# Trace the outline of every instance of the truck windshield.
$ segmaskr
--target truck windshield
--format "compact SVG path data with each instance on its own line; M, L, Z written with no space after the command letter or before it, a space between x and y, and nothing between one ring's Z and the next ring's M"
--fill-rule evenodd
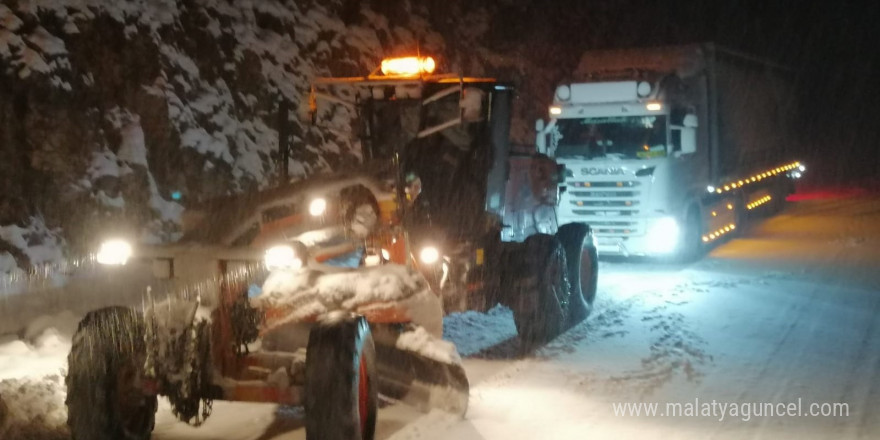
M551 137L551 148L556 147L555 156L562 158L580 158L584 159L601 158L626 159L646 159L666 156L667 150L666 115L605 117L574 119L558 119Z

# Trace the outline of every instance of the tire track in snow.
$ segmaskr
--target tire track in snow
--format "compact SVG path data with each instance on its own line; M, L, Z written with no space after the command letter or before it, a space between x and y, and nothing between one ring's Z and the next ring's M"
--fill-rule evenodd
M597 341L616 337L625 338L640 327L646 326L648 337L648 353L640 357L640 367L608 376L596 374L585 374L584 370L570 375L572 385L587 392L598 387L604 388L606 392L632 391L642 397L652 394L661 387L679 376L690 382L699 382L704 375L704 367L713 363L713 357L705 350L706 342L692 328L685 315L675 310L690 303L689 297L694 294L704 294L710 291L699 283L685 282L674 284L668 289L649 287L623 300L607 299L598 313L555 340L539 351L538 355L550 358L574 352L586 342ZM650 303L658 302L661 304L650 307Z
M703 367L711 363L714 358L705 351L706 342L691 329L684 315L669 309L688 302L667 301L667 305L657 306L645 312L641 321L649 325L649 354L641 359L641 368L624 372L623 374L611 376L608 380L608 386L629 389L639 394L643 398L652 394L664 385L681 375L689 382L699 382L704 375ZM684 289L686 286L676 286L676 289Z

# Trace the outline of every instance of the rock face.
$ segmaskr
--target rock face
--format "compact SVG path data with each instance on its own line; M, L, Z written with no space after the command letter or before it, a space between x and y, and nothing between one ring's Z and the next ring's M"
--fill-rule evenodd
M444 69L475 75L494 74L524 83L529 64L514 54L500 55L485 47L496 11L462 1L270 0L2 0L0 7L0 258L13 258L22 269L43 261L31 261L28 249L50 239L32 234L15 244L2 227L43 228L57 245L73 256L94 245L86 241L111 232L138 231L146 241L167 241L176 239L184 206L208 198L272 186L280 177L275 158L278 147L279 103L284 101L291 110L286 122L293 156L287 173L295 179L355 162L359 154L347 133L349 116L343 108L319 113L317 126L306 118L310 80L319 76L360 75L373 70L383 56L418 50L438 56ZM528 139L528 130L518 129L521 139ZM553 87L544 84L548 96Z

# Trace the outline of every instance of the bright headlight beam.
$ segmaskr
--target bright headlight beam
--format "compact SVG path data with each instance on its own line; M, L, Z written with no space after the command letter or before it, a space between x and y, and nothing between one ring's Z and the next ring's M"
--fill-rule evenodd
M327 203L326 199L322 198L316 198L310 202L309 209L309 213L313 216L317 217L323 215L325 212L327 207Z
M664 217L654 221L647 232L647 245L650 252L658 254L667 254L674 251L678 243L680 231L679 225L675 219L671 217Z
M439 259L440 255L438 249L432 246L427 246L420 251L419 256L421 262L427 264L431 264L436 263Z
M132 254L132 247L127 241L119 239L112 239L102 243L99 250L96 255L96 259L99 264L106 265L125 265Z
M285 269L291 270L300 268L303 264L302 260L296 254L294 250L291 246L283 245L279 245L267 249L264 255L264 262L268 270Z

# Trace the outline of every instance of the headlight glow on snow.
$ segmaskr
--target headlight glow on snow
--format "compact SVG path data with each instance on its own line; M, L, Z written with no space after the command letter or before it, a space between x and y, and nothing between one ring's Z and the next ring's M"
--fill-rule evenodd
M654 221L649 228L647 234L647 245L649 252L661 254L670 253L674 251L679 240L680 230L679 226L675 219L671 217L663 217Z
M327 203L326 199L322 198L317 198L312 200L309 206L309 213L313 216L317 217L323 215L325 212L327 207Z
M132 254L132 247L128 242L118 239L113 239L102 243L96 257L97 263L104 265L125 265Z
M432 264L436 263L439 259L440 255L438 249L432 246L427 246L420 251L419 257L422 262L426 264Z
M302 267L303 263L301 259L296 254L294 250L291 246L284 245L280 245L267 249L264 256L265 264L268 270L286 269L290 270Z

